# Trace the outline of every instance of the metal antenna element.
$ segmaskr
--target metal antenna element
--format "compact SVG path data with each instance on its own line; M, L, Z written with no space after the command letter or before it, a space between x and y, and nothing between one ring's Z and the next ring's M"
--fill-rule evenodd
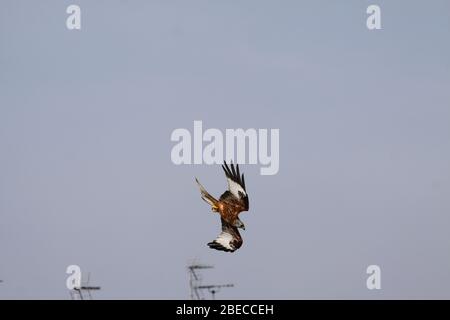
M203 279L200 273L200 270L209 269L213 269L214 267L210 265L206 265L193 261L187 268L189 273L190 281L189 280L190 288L190 294L191 300L205 300L204 296L203 291L208 290L211 294L213 300L215 299L215 295L219 292L221 288L230 287L234 287L234 284L214 285L201 285Z
M230 287L234 287L234 285L232 284L227 284L223 285L209 285L199 286L198 289L206 289L210 292L212 296L212 300L215 300L215 294L219 292L221 288Z
M92 296L91 291L97 291L101 290L101 286L93 286L89 285L90 281L90 271L88 274L87 281L83 282L82 280L81 286L79 288L75 288L69 292L72 299L73 300L84 300L88 299L89 300L93 300Z

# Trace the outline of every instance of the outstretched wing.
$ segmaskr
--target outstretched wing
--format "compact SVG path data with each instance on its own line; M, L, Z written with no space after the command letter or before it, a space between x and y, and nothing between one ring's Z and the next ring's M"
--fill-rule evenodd
M218 201L206 191L206 190L201 184L196 177L195 179L199 187L201 194L201 198L206 202L211 205L213 209L216 209L217 207L217 203Z
M249 211L249 202L248 195L246 191L245 183L244 174L240 175L239 166L237 163L236 169L231 161L230 168L224 160L223 169L227 178L228 184L228 189L219 199L232 202L242 211Z
M208 244L209 247L213 249L229 252L233 252L241 247L243 241L238 229L227 222L223 219L221 219L222 227L222 231L216 239Z

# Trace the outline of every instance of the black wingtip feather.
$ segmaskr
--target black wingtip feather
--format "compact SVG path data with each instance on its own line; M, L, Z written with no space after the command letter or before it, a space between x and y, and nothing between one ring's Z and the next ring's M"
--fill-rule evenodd
M221 251L229 252L233 252L236 250L231 250L222 246L222 245L214 241L215 242L211 242L207 244L211 249L215 249Z
M231 161L231 166L230 164L231 168L232 174L235 178L236 174L235 168L233 163Z
M246 189L244 177L244 174L241 175L239 167L239 164L236 164L236 169L235 167L232 160L230 161L230 165L229 167L225 160L222 166L223 169L227 178L229 178L242 186L245 191Z
M224 161L224 165L222 165L223 170L224 170L227 177L231 177L231 172L226 161Z

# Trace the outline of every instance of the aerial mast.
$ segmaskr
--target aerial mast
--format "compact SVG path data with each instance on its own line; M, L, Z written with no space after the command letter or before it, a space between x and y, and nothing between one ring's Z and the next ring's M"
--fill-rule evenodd
M203 278L201 274L201 270L208 269L213 269L215 266L201 264L194 261L194 262L187 266L190 278L190 294L191 300L204 300L203 290L208 290L211 294L213 300L215 299L215 295L223 288L235 287L233 284L225 284L215 285L217 284L209 285L202 285Z
M101 286L94 286L90 285L90 273L88 273L88 277L87 281L83 282L82 283L80 287L74 289L69 291L72 300L93 300L92 296L91 291L97 291L101 290Z

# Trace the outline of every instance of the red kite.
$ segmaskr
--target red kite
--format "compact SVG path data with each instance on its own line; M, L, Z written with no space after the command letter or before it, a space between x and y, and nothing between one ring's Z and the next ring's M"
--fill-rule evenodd
M239 165L236 165L236 170L232 162L229 168L226 162L222 166L228 182L228 190L223 193L218 200L211 196L199 182L196 178L196 181L199 186L201 194L201 198L206 202L211 205L213 212L218 212L221 217L222 231L216 239L208 244L209 247L213 249L229 252L233 252L241 247L243 241L238 229L239 228L245 229L244 223L239 219L238 215L243 211L248 211L249 207L249 201L245 185L244 175L241 176L239 170Z

